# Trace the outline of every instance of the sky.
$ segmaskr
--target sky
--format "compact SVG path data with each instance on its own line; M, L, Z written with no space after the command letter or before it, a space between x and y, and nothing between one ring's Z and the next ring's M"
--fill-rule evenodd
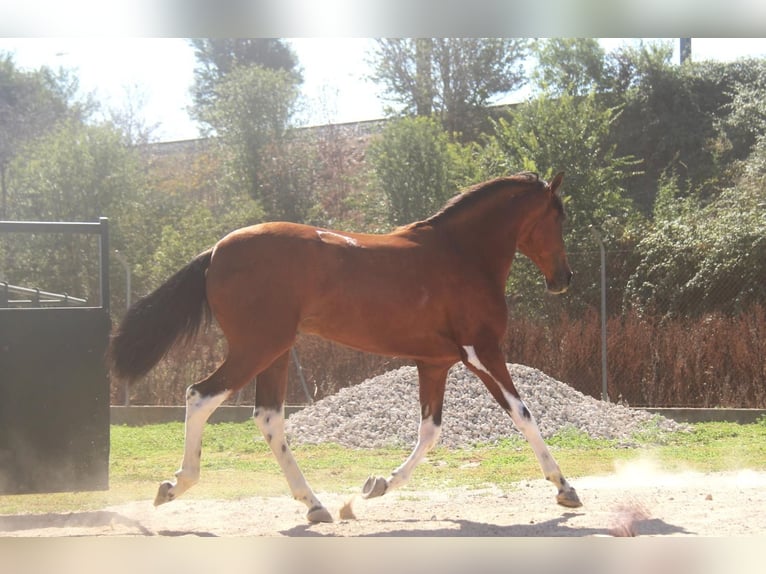
M177 38L96 37L86 38L4 38L0 40L0 52L13 52L15 64L22 69L36 69L44 65L57 69L63 67L74 71L79 79L81 92L91 94L106 109L124 109L126 98L140 103L146 126L158 125L152 136L159 141L191 139L199 136L198 128L186 112L191 103L190 90L195 62L193 51L185 39ZM366 78L369 73L367 62L374 41L368 38L289 38L304 74L303 93L305 104L297 119L303 125L352 122L382 118L384 102L379 98L379 88ZM731 61L743 57L766 57L766 38L692 38L692 57L696 62L708 59ZM607 51L638 40L633 39L601 39Z

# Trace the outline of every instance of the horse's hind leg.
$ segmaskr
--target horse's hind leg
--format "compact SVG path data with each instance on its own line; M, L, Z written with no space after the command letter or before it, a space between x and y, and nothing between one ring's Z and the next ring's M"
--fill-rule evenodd
M447 374L451 364L440 364L434 365L417 362L419 378L419 390L421 410L421 418L416 446L404 463L394 470L389 478L370 476L363 487L363 498L371 498L380 496L393 489L401 486L408 481L414 469L437 442L441 431L442 409Z
M307 518L310 522L333 522L332 516L322 504L309 486L295 460L287 443L284 431L284 401L286 392L289 361L289 350L278 358L264 371L257 376L254 418L276 458L284 474L294 498L304 503L308 507Z
M154 503L157 506L175 499L199 481L203 428L210 415L235 391L247 384L252 376L253 371L227 358L215 372L205 379L188 387L186 393L185 437L183 461L180 468L175 474L175 481L166 481L160 484Z

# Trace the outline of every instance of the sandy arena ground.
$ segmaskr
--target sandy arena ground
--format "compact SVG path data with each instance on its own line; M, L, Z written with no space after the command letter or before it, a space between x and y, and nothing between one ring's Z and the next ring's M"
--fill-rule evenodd
M317 493L336 519L332 524L308 524L305 519L305 507L288 497L255 497L234 501L181 499L154 509L151 498L109 507L100 510L50 514L0 516L0 536L23 537L121 536L212 537L252 536L275 537L419 537L592 537L605 536L744 537L766 535L766 472L744 471L703 474L699 473L663 474L647 463L631 463L609 476L575 478L571 480L584 504L580 509L566 509L555 504L553 486L541 479L520 482L504 492L494 487L480 490L455 489L431 491L397 490L372 501L346 494ZM355 519L339 519L339 510L351 499Z

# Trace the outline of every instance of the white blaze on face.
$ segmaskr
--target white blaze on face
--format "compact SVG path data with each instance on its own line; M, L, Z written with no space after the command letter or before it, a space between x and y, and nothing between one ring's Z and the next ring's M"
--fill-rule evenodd
M316 232L321 241L325 243L331 244L335 244L344 243L351 246L359 246L358 242L352 238L335 232L322 230L317 230Z

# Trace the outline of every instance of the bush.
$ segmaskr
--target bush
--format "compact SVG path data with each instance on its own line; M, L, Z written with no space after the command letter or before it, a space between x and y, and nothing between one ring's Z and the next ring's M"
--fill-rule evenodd
M387 197L390 224L401 225L426 218L436 212L458 189L456 172L458 164L458 146L450 143L449 136L435 119L428 117L415 117L392 121L384 130L380 137L370 145L369 158L373 167L378 185Z

